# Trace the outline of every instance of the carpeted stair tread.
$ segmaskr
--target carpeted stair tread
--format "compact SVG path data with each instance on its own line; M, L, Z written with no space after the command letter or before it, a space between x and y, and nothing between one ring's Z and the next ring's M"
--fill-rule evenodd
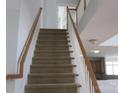
M61 77L59 78L63 77L68 76L66 77L74 76L78 76L78 74L72 73L42 73L44 74L34 73L33 74L31 73L27 76L32 77L49 77L47 78L54 77Z
M80 84L72 83L67 83L63 84L29 84L25 87L28 88L61 88L66 87L64 88L71 87L81 87L81 85Z
M68 67L76 67L76 65L68 64L55 64L57 65L53 64L54 65L50 64L46 64L48 65L43 64L39 65L40 64L36 65L31 65L31 67L33 67L37 68L35 67L39 68L37 67L44 68L61 68L65 67L63 68Z
M65 50L57 50L51 51L53 50L49 51L51 50L42 50L38 51L34 51L38 53L43 52L41 53L45 52L50 53L50 52L55 53L60 53L58 52L65 53L73 53L73 51Z
M75 58L73 57L34 57L33 60L73 60Z

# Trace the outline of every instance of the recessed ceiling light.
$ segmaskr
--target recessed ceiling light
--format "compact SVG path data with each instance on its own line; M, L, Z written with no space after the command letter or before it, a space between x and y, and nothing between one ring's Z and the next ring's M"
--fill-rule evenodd
M82 53L80 56L81 57L83 57Z
M96 49L95 49L92 51L96 54L100 53L100 50Z

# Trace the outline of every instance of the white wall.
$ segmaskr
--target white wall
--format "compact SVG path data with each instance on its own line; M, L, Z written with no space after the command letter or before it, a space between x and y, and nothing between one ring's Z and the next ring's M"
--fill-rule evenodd
M77 10L77 16L78 20L77 18L78 25L84 13L84 0L81 0L79 6Z
M114 62L112 61L118 62L118 56L105 56L105 61Z
M20 0L7 0L6 7L7 5L6 10L6 14L7 12L6 17L6 38L7 36L6 41L6 51L7 49L6 54L7 57L6 62L6 74L12 74L16 73L16 65L17 49L17 40L18 36L17 38L18 32L18 25L19 21L18 18L19 20L20 6ZM7 81L6 84L7 82L6 88L6 92L9 93L14 93L15 85L15 81Z
M83 30L87 25L90 20L91 20L95 13L99 8L101 5L103 1L104 0L90 0L90 1L87 8L86 9L82 17L80 18L79 23L79 31L83 31Z
M20 8L19 10L20 4L19 5L20 1L18 0L7 0L7 10L6 8L7 13L6 17L7 21L6 24L7 32L6 30L7 34L6 33L7 37L7 41L6 39L7 45L7 54L6 52L7 56L7 66L6 64L7 68L7 74L16 73L15 70L16 68L15 67L16 63L15 65L17 54L17 40L18 36L17 38L18 32L19 19L18 21L19 17Z
M73 52L71 55L71 57L74 57L76 59L73 61L73 65L74 63L77 67L74 69L74 73L79 74L78 78L77 76L76 79L76 83L80 84L82 87L80 88L78 93L86 93L86 87L88 83L85 82L86 73L85 75L86 71L85 69L86 65L85 67L84 62L83 54L81 57L81 52L80 48L76 35L74 31L74 29L71 22L70 18L68 18L69 22L68 20L69 26L68 24L69 34L69 38L70 36L69 40L71 41L70 44L71 45L73 46L69 49L74 51Z
M58 20L57 22L58 18L58 12L56 0L51 0L53 1L48 0L44 0L44 7L43 11L44 17L43 15L44 23L43 22L44 26L43 24L44 28L57 28L58 26Z
M18 59L23 47L28 36L30 30L35 18L38 11L41 6L42 5L41 0L7 0L7 74L12 74L17 73L17 65ZM35 35L33 39L33 41L29 50L29 52L26 61L25 61L26 63L24 69L25 67L25 74L24 72L25 77L23 79L19 80L7 80L6 85L6 87L7 93L23 93L25 82L26 84L27 75L29 71L29 65L30 65L33 54L33 51L38 32L39 31L41 22L39 20L38 26L37 26Z
M30 48L27 55L24 66L24 77L22 79L18 80L16 80L15 85L16 86L15 89L15 93L24 93L24 88L27 83L27 77L30 71L30 66L32 62L32 59L35 47L37 38L38 36L39 29L40 27L40 22L41 24L40 19L36 28L35 33L33 37L32 44L31 42ZM18 91L19 90L21 91Z
M18 48L17 55L17 61L19 57L21 52L26 40L31 29L31 27L33 23L39 9L41 5L41 1L39 0L36 1L32 0L21 0L20 15L19 21L18 36L18 45L17 50ZM33 4L33 8L32 6Z

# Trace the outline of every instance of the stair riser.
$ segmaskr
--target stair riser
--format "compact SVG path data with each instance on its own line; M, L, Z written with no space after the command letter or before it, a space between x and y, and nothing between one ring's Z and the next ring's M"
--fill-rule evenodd
M68 51L64 50L66 51L56 50L43 50L39 51L35 50L34 53L42 54L46 53L47 54L63 54L72 53L74 51Z
M68 62L69 61L70 63L71 59L32 59L34 63L35 62L60 62L64 61Z
M39 30L41 31L39 32L43 31L48 32L46 31L50 32L52 31L53 32L67 32L67 29L52 29L44 28Z
M28 83L31 84L52 84L57 83L55 84L60 83L74 83L75 82L74 77L72 78L73 77L69 78L64 77L66 78L50 78L48 77L44 78L40 77L42 78L38 77L33 77L35 78L29 78L28 81L29 79Z
M71 61L33 61L32 64L71 64Z
M68 45L70 44L65 43L67 44L60 44L62 43L56 44L58 43L50 44L37 43L38 46L49 46L49 45L53 46L57 45L56 46Z
M55 39L66 39L70 37L67 35L40 35L39 34L38 39L42 38L43 39L52 39L50 38Z
M55 54L49 53L36 53L33 55L38 56L54 56L52 57L56 56L54 57L59 56L65 56L69 57L71 55L67 53L53 53Z
M65 45L60 46L52 45L54 46L51 45L47 46L39 45L34 46L37 48L68 48L73 46L69 45L67 45L63 46Z
M49 38L53 37L57 38L55 37L67 37L68 35L69 34L64 35L66 34L55 34L57 35L51 34L41 34L37 37L51 37Z
M60 54L58 53L54 54L50 53L52 54L45 53L39 54L41 53L37 54L38 53L34 54L34 57L64 57L62 56L70 57L70 54L65 54L63 53L64 54Z
M72 73L73 71L73 69L68 67L69 68L31 68L31 73Z
M66 39L67 40L63 40L53 39L49 40L51 39L41 40L43 39L39 40L41 39L37 40L37 42L53 42L51 43L57 42L55 43L64 42L70 42L70 41Z
M38 32L41 33L68 33L68 31L66 30L59 30L61 31L55 30L50 31L48 30L42 30Z
M37 44L46 45L68 45L69 42L37 42Z
M66 51L70 49L67 47L36 47L35 51L36 49L36 51L47 50L66 50Z
M40 55L36 54L36 55L33 56L36 57L40 58L38 57L43 58L47 58L45 57L50 58L56 58L54 57L60 58L65 57L63 56L70 57L70 55L62 55L64 56L60 55Z
M39 37L38 40L47 40L45 39L50 40L68 40L68 37Z
M32 88L26 89L25 93L78 93L78 91L76 87L74 88L70 88L72 87L68 88L64 87L66 88Z
M68 33L39 33L39 35L68 35Z
M50 52L46 53L48 52L45 53L44 51L42 52L43 51L34 53L35 55L39 55L52 56L58 56L56 55L61 56L65 56L63 55L67 56L71 54L67 53L60 53Z
M71 62L71 59L67 59L59 60L44 60L36 59L32 59L34 63L35 62Z
M66 31L41 31L38 33L69 33Z
M45 60L63 60L65 56L36 56L35 54L34 58L38 58L39 60L39 57L42 61L42 59ZM67 57L67 56L66 55L66 57ZM68 55L68 57L69 57L69 56ZM56 59L56 57L57 57L57 58Z

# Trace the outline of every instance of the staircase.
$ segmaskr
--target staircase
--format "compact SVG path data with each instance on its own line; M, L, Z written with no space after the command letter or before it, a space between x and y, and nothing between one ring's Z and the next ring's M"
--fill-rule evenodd
M75 59L72 57L70 57L70 53L74 52L69 50L70 49L68 48L72 46L67 43L71 42L67 39L69 38L68 34L66 30L54 29L42 29L39 33L39 35L37 41L36 48L34 53L34 57L32 59L32 64L30 68L30 73L28 77L28 83L25 87L25 93L78 93L78 88L81 87L80 85L75 83L75 77L79 75L74 73L73 72L73 68L74 68L77 66L70 63Z

